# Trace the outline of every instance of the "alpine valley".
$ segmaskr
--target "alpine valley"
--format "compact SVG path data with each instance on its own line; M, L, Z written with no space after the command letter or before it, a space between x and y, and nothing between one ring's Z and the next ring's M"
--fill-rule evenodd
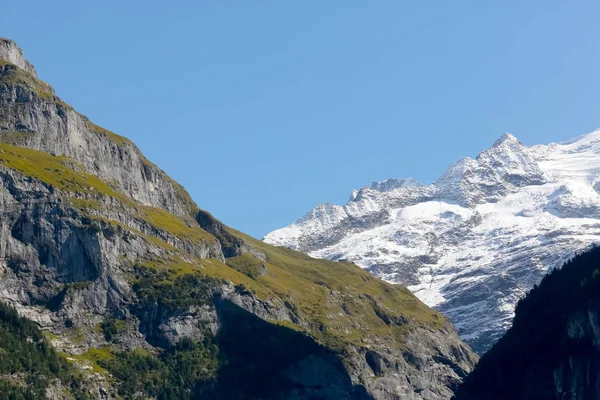
M0 38L0 398L21 399L147 399L447 399L473 367L478 357L462 342L448 319L419 301L408 289L382 281L354 264L313 258L299 252L262 242L224 225L194 203L185 190L144 157L130 140L97 126L58 97L49 85L38 78L35 70L14 42ZM434 197L435 187L419 187L364 190L351 202L364 233L385 228L393 201L426 206L424 196ZM442 243L434 243L427 260L411 257L414 273L398 274L409 258L393 257L397 264L379 261L378 269L387 280L432 286L433 300L441 305L442 287L449 286L449 270L437 276L435 251L443 251ZM341 207L322 207L301 226L321 225L316 242L301 244L281 243L325 255L319 246L343 245L343 236L362 232ZM423 225L439 224L454 232L481 225L487 216L472 208L440 203L446 209L438 222L423 220ZM557 185L552 205L554 213L580 213L577 194L588 187ZM507 194L526 184L542 184L547 177L538 169L513 176L504 189ZM488 156L504 155L504 147L515 150L506 161L508 169L530 158L511 137ZM514 281L535 281L543 268L545 252L528 276L507 275L503 291ZM471 161L455 167L445 180L461 180L461 172L471 168L477 174L484 169ZM547 165L559 165L562 146L544 152ZM559 246L563 239L562 231L542 236ZM595 212L595 199L590 192L587 212ZM423 274L423 266L431 266L436 278ZM496 191L482 185L482 199ZM339 218L323 226L320 218ZM429 236L417 233L403 241ZM585 238L568 232L583 245ZM492 179L475 174L472 179ZM478 305L465 297L464 304Z
M527 147L508 133L474 159L465 158L450 166L440 178L432 184L424 185L409 179L401 180L391 179L353 192L346 206L330 204L319 205L295 223L265 235L264 242L306 252L314 257L354 262L384 280L405 285L423 301L449 317L464 340L481 354L490 348L511 325L516 303L549 271L598 242L600 230L600 130L562 143Z

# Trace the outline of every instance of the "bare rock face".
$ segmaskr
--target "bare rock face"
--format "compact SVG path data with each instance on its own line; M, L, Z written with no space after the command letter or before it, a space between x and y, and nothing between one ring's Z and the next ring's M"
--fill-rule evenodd
M33 65L25 58L22 50L11 40L0 37L0 59L11 63L24 70L30 74L34 77L37 77L37 74Z
M364 353L362 365L360 369L364 379L371 375L375 375L376 379L368 387L374 398L379 399L393 400L398 398L415 400L422 399L442 399L451 397L453 392L472 369L475 359L471 350L459 340L448 340L449 337L455 337L456 331L449 326L441 331L435 332L427 330L416 330L407 335L405 348L400 351L396 349L390 349L384 354L368 351ZM441 380L444 385L438 385Z
M472 368L478 358L458 337L451 324L404 289L378 280L354 265L313 259L305 255L266 245L228 227L197 207L183 188L146 159L131 141L94 125L57 97L51 87L36 78L35 71L12 41L0 40L0 110L0 300L14 306L20 314L38 323L49 336L52 344L83 371L92 398L111 398L117 394L142 397L157 397L162 389L127 389L133 385L101 361L115 360L133 350L156 361L165 355L198 347L207 352L197 376L219 364L212 378L185 383L183 390L194 398L247 398L448 399L459 382ZM70 390L59 382L47 388L48 397ZM256 387L268 375L268 384Z

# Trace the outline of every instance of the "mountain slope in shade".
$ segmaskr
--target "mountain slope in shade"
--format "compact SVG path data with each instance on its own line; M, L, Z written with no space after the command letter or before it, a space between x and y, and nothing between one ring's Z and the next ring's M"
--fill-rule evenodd
M557 399L585 400L600 398L600 323L600 249L596 248L574 258L560 269L555 269L523 299L518 303L513 325L503 337L483 356L473 372L469 375L456 393L456 400Z
M600 130L560 144L524 146L512 135L506 134L475 159L465 158L450 166L440 178L431 185L403 184L401 180L391 180L354 192L346 206L320 205L295 223L265 235L264 242L304 251L315 257L351 261L387 281L406 285L423 301L451 318L462 337L477 351L485 352L510 325L516 301L552 268L560 265L576 253L597 242L600 232Z
M16 348L47 349L50 343L59 353L51 353L52 374L46 373L46 359L30 369L31 375L44 374L35 392L58 399L60 390L82 393L82 398L235 399L327 398L352 399L448 399L478 358L461 340L447 318L420 302L411 292L378 279L354 264L315 259L297 251L271 246L226 226L193 202L186 191L146 158L131 141L95 125L59 98L47 83L40 81L20 50L12 41L0 38L0 299L44 330L34 338L39 347L20 345ZM15 397L26 376L0 373L0 385L9 385Z

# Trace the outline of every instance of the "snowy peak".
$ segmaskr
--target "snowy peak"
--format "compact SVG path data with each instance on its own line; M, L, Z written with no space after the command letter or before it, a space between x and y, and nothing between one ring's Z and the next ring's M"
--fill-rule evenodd
M23 52L16 43L8 39L0 37L0 60L3 60L15 65L20 68L30 73L35 77L37 77L37 74L32 64L27 61L24 56Z
M494 148L498 147L507 146L520 145L519 141L516 137L509 133L504 133L493 145L492 147Z
M539 185L545 183L545 176L529 148L523 145L511 134L505 133L501 138L497 140L491 148L480 153L475 160L468 158L463 159L451 166L434 185L439 188L439 195L440 199L457 202L470 207L480 204L497 201L507 194L516 192L521 187L529 185Z
M514 167L518 164L526 163L528 164L535 163L534 159L530 157L529 148L525 146L515 137L509 133L505 133L502 137L495 141L492 147L482 152L477 156L477 160L481 162L487 162L492 161L498 163L501 165L511 165Z
M523 186L523 184L539 184L544 181L543 174L536 160L531 153L528 147L524 146L513 136L509 134L505 134L494 144L492 148L481 153L476 159L482 168L492 170L506 179L511 179L518 178L521 182L515 182L519 186Z
M543 277L548 269L558 266L574 254L600 241L600 130L560 144L525 146L512 134L505 134L490 147L475 158L464 158L453 164L431 185L420 185L411 180L391 179L355 191L345 207L329 205L314 210L296 223L268 234L264 241L302 250L315 257L351 260L387 281L407 285L420 299L449 316L463 337L477 350L484 351L510 326L514 306L520 297Z

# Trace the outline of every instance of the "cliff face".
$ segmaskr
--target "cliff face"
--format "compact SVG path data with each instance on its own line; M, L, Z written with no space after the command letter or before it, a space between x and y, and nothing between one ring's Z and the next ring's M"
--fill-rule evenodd
M513 326L502 339L483 357L478 365L461 386L456 395L456 399L591 399L600 398L600 249L596 248L574 258L560 269L552 272L518 304Z
M25 71L37 79L37 74L33 66L24 56L22 51L13 41L0 37L0 59L8 62L16 66Z
M134 144L127 139L95 125L58 98L51 87L12 64L6 63L2 66L0 60L0 73L5 83L14 83L0 87L0 127L5 142L38 150L57 156L65 156L80 164L90 173L111 184L113 188L141 204L162 208L178 216L190 214L197 208L183 189L143 156Z
M184 189L146 159L129 140L96 126L57 97L50 86L36 78L35 71L12 41L0 39L0 300L16 307L20 314L38 323L50 341L66 360L82 369L91 399L135 396L189 398L310 398L447 399L472 367L477 357L461 342L450 322L420 302L408 290L379 281L353 264L313 259L301 253L270 246L229 228L196 206Z

